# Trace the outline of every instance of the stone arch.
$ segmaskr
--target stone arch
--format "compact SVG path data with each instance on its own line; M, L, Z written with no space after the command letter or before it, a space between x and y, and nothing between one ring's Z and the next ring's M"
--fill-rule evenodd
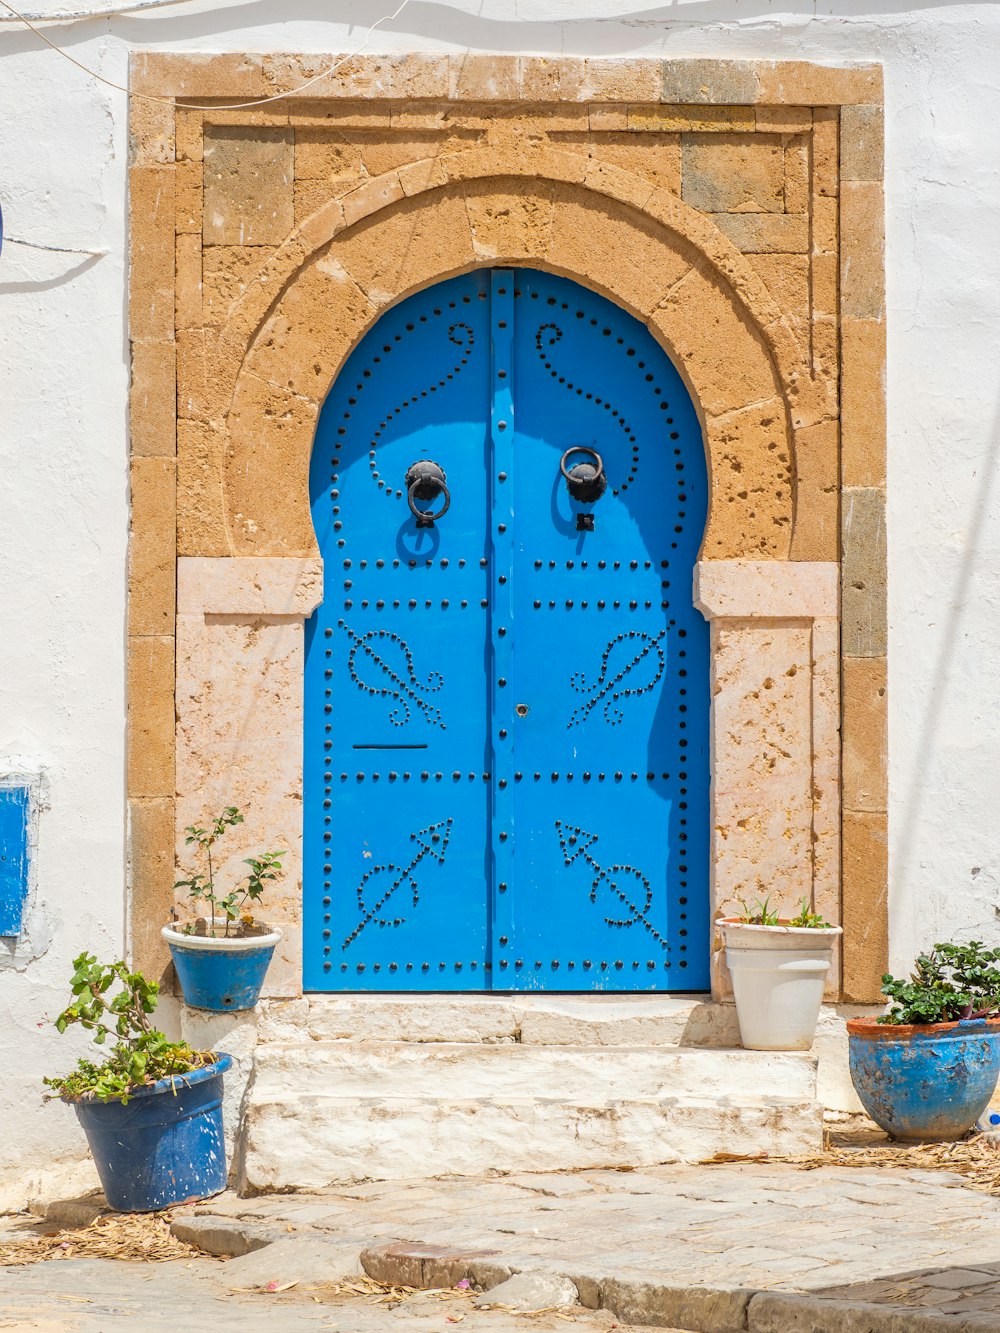
M553 149L500 161L496 151L477 149L380 177L317 211L281 248L246 298L237 305L219 341L244 348L226 422L226 457L222 481L227 543L233 555L314 555L316 551L308 500L308 468L319 408L345 358L386 306L429 284L478 266L529 265L573 277L623 306L645 323L683 374L702 419L712 493L702 555L706 558L787 559L794 517L793 425L815 414L811 384L795 341L770 296L746 262L713 225L672 195L627 172Z

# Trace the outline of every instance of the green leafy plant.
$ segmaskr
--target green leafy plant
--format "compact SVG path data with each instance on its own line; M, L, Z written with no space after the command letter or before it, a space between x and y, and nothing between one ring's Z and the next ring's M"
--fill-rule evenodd
M254 917L247 905L259 902L267 883L277 879L282 869L281 858L287 853L283 851L262 852L259 856L246 858L243 863L250 867L249 872L225 895L218 893L215 884L212 848L228 829L244 822L244 817L236 806L229 806L206 828L196 825L186 827L185 845L196 845L206 856L208 874L194 873L188 878L175 881L174 889L186 889L194 904L205 903L209 909L208 935L215 937L217 913L225 920L224 937L229 938L231 925L239 916L246 927L254 927ZM186 933L195 933L190 925Z
M909 978L904 980L885 973L882 979L882 992L890 1002L890 1010L877 1021L884 1024L929 1024L1000 1015L1000 969L993 965L1000 959L1000 949L990 950L977 940L964 944L938 943L929 952L919 955Z
M54 1021L60 1034L76 1023L93 1032L93 1041L100 1047L117 1037L101 1064L82 1058L69 1074L42 1080L57 1095L68 1099L91 1097L101 1101L118 1100L127 1103L131 1092L164 1078L188 1074L215 1062L214 1053L195 1051L183 1042L173 1043L150 1023L149 1016L156 1009L159 986L138 972L130 971L125 962L99 963L94 954L82 953L73 961L72 1002Z
M821 914L812 910L807 898L803 897L800 903L800 909L796 916L789 919L788 925L799 928L820 929L830 929L831 925Z
M778 910L771 907L770 894L761 899L757 898L750 904L744 899L738 899L741 910L740 922L745 924L770 926L779 924Z
M807 898L803 897L797 915L789 919L782 921L779 908L771 906L771 896L767 895L749 902L743 898L737 899L742 910L738 920L744 924L771 926L785 925L802 928L821 929L831 929L830 923L811 909Z

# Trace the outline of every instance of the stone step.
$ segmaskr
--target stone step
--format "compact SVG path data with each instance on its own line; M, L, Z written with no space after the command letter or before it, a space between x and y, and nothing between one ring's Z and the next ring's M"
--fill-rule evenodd
M815 1059L808 1055L673 1047L586 1047L337 1041L272 1043L258 1045L253 1076L247 1092L239 1185L245 1191L322 1188L337 1183L506 1171L557 1171L597 1167L628 1168L702 1159L720 1152L752 1155L819 1151L823 1115L815 1096Z
M531 1046L519 1044L497 1044L325 1041L305 1043L261 1043L255 1055L255 1091L262 1099L296 1090L301 1094L385 1099L425 1097L461 1101L503 1097L566 1100L581 1106L619 1101L668 1098L748 1098L778 1095L789 1101L811 1100L816 1094L816 1059L811 1054L671 1047Z
M739 1032L734 1005L714 1002L708 995L525 994L517 995L316 995L286 1002L270 1001L261 1006L261 1040L316 1040L361 1039L378 1041L519 1043L549 1045L685 1045L723 1047L739 1045Z

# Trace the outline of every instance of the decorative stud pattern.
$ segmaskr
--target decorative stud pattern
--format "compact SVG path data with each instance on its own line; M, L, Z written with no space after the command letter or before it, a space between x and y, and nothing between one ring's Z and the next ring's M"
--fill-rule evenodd
M376 865L363 876L356 890L360 919L354 929L344 940L342 946L345 951L372 922L383 928L397 928L405 923L406 916L397 916L390 919L379 915L387 904L404 885L412 893L412 907L417 907L419 900L419 889L415 872L425 856L430 855L443 867L453 822L449 817L444 821L432 824L410 835L410 840L417 843L419 848L405 867L401 868L391 862ZM390 883L374 888L380 896L369 906L366 899L378 882L389 876L393 877Z
M378 629L359 635L341 620L340 625L352 641L348 659L349 675L360 690L397 701L396 706L389 711L389 720L395 726L402 727L410 721L412 704L422 713L428 722L444 730L446 726L440 709L423 696L440 691L444 682L440 672L430 672L425 682L418 681L414 666L413 655L406 641L394 632ZM380 686L372 685L359 670L358 654L367 665L381 670L389 682ZM398 670L390 665L382 652L391 645L399 666Z
M581 828L556 819L555 828L567 868L581 858L595 873L590 892L590 901L595 904L600 887L630 913L626 918L604 916L605 923L611 928L627 928L640 923L664 950L668 948L668 943L647 917L653 905L653 891L650 883L638 868L625 864L617 864L604 868L588 850L598 842L598 835L586 832ZM638 893L629 880L642 887ZM636 900L642 898L642 907Z
M567 728L584 723L594 708L603 701L602 711L606 724L621 725L625 715L619 704L620 700L651 692L662 678L666 660L661 643L667 633L665 629L653 636L641 631L624 631L615 636L603 650L600 669L596 680L588 684L583 672L575 672L570 678L571 688L588 697L572 712Z
M622 414L609 402L601 396L585 390L560 372L560 368L553 364L550 349L563 339L563 331L556 323L550 322L541 325L535 336L536 349L545 369L569 392L593 402L594 406L609 412L616 425L624 435L631 451L628 472L618 485L612 488L612 495L623 494L638 472L639 460L639 447L635 433ZM580 311L577 317L583 317L584 312ZM604 331L610 337L611 329Z

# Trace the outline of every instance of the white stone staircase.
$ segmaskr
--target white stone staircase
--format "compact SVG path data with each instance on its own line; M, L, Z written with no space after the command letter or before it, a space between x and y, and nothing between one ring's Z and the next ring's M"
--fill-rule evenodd
M252 1078L245 1097L239 1180L242 1190L314 1189L338 1182L507 1171L547 1171L599 1167L635 1167L708 1157L718 1152L742 1154L813 1151L821 1144L822 1112L816 1096L816 1060L811 1054L751 1052L718 1043L733 1040L733 1009L696 999L664 997L358 997L320 997L268 1006L261 1022Z

